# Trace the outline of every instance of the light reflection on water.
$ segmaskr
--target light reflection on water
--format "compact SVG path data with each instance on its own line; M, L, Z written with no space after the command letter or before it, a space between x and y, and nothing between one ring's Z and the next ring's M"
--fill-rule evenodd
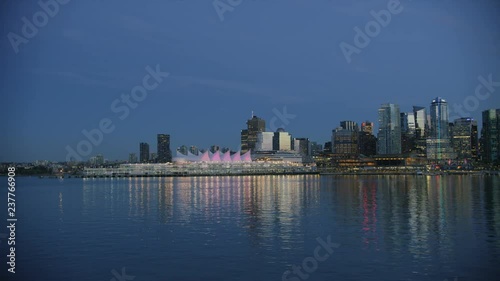
M205 279L224 280L280 280L283 272L312 254L318 237L330 237L342 246L310 276L310 280L440 280L457 276L462 280L485 280L497 271L496 266L500 260L500 185L498 177L454 176L305 176L182 177L169 178L67 179L54 185L54 181L34 179L30 184L34 187L24 194L24 200L36 200L46 208L41 212L31 203L24 207L26 233L39 233L28 237L31 248L30 256L48 261L66 258L68 270L58 274L70 280L99 280L114 267L126 266L143 280L198 280ZM40 262L40 269L48 275L55 274L57 270ZM44 225L57 224L57 233L50 232ZM73 277L79 270L87 274L89 279ZM100 260L98 265L89 268L93 256ZM55 245L50 244L55 234L62 239ZM35 268L34 260L26 259L26 263Z

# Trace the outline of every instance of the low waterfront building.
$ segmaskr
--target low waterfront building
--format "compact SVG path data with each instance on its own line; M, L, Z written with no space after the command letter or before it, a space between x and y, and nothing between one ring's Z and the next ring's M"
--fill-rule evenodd
M236 162L203 162L187 162L167 163L145 164L121 164L120 166L112 168L85 168L83 172L83 177L133 177L156 176L206 176L229 175L247 175L280 174L301 174L316 173L316 165L304 165L300 163L285 161L258 161L246 162L242 161Z

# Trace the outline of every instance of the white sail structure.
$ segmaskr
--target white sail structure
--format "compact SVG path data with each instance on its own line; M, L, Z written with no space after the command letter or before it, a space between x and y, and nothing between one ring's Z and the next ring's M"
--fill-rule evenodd
M207 151L198 155L193 154L189 152L186 155L177 150L176 155L173 159L173 162L215 162L213 163L222 162L230 163L235 162L252 162L251 153L249 151L242 155L240 151L237 152L231 155L230 151L228 151L223 154L218 151L214 153Z

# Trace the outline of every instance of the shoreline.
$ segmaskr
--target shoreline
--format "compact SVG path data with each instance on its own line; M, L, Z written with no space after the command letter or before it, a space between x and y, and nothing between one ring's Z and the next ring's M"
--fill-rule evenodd
M381 172L361 172L363 173L355 172L294 172L272 173L246 173L216 174L218 173L210 174L186 174L152 175L81 175L59 176L53 175L35 176L41 179L47 178L48 179L56 179L79 178L86 179L109 178L152 178L175 177L201 177L224 176L261 176L284 175L307 175L330 176L448 176L461 175L484 176L500 176L500 171L460 171L452 172L448 171L440 172L425 172L421 174L413 172L402 172L396 173L379 171ZM28 175L24 175L28 177L33 177Z

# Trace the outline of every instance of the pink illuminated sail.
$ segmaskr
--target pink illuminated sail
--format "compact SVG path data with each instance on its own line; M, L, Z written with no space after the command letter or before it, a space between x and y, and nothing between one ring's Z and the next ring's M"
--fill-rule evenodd
M201 155L200 161L202 161L209 162L210 160L209 153L208 151L204 153Z
M242 160L242 161L247 162L252 162L251 156L251 152L249 149L249 151L245 153L245 154L241 156Z
M227 152L225 152L222 158L222 161L225 162L230 162L232 161L229 149Z
M219 151L216 151L213 155L211 159L212 162L220 162L221 160Z
M236 151L235 155L234 153L232 157L232 162L240 162L241 160L241 155L239 150L237 153Z

